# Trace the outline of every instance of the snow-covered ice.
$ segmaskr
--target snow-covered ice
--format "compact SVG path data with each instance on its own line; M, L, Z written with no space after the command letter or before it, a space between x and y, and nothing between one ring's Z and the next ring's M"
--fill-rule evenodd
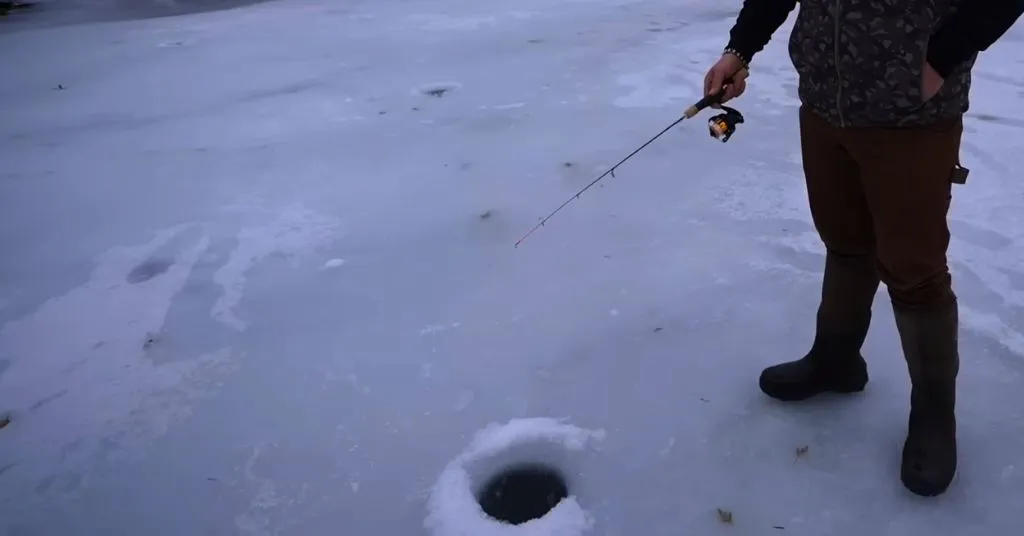
M558 450L579 480L549 522L594 536L756 534L808 535L1014 534L1024 493L1024 252L1024 183L1016 166L1024 105L1024 30L1017 28L979 60L962 154L971 179L953 193L951 262L962 307L962 362L959 403L961 469L949 493L932 501L909 496L897 479L910 388L885 294L880 292L866 350L873 378L864 396L787 408L764 399L755 383L762 366L803 353L811 335L823 256L807 211L796 136L795 76L786 56L787 25L755 63L747 94L736 103L748 120L727 145L708 138L703 116L674 130L584 195L516 249L511 245L542 216L669 122L698 97L704 71L722 48L740 0L400 1L284 0L183 16L76 23L76 12L21 13L0 22L0 411L13 420L0 431L0 535L427 535L444 479L453 477L489 423L545 423L548 416L573 429L605 431L599 449Z
M323 267L326 269L336 268L342 266L344 263L344 259L336 258L329 260L325 262Z

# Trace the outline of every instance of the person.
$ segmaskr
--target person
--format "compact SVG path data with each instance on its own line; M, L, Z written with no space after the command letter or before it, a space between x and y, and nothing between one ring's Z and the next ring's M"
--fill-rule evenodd
M957 469L956 416L956 379L959 371L957 298L953 291L946 257L950 236L946 220L953 184L966 181L966 170L959 165L960 144L974 60L1009 30L1024 10L1024 0L801 0L789 43L789 53L799 79L799 125L803 167L812 220L826 250L822 287L813 342L805 357L766 368L760 375L760 390L781 401L801 401L824 392L851 393L863 391L869 378L861 350L870 324L872 303L880 282L886 283L911 381L909 422L902 453L901 481L909 491L924 496L937 496L949 488ZM798 0L745 0L729 35L727 47L705 76L705 95L722 93L722 103L745 93L749 65L796 6Z

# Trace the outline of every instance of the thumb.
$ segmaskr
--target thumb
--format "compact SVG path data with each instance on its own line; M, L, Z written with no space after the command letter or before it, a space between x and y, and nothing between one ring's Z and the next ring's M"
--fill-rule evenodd
M725 77L721 69L718 69L716 65L709 72L705 80L705 85L704 92L706 96L718 93L722 88Z

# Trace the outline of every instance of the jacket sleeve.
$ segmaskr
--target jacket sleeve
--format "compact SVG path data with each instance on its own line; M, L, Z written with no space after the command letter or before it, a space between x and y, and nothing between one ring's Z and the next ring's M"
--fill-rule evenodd
M776 30L784 23L790 13L795 7L797 0L744 0L743 4L736 21L730 32L730 38L726 50L735 54L746 63L750 62L755 54L761 51L767 44Z
M927 61L943 78L948 77L957 66L969 60L977 53L985 50L1006 33L1024 11L1024 0L964 0L951 18L932 36L927 53Z

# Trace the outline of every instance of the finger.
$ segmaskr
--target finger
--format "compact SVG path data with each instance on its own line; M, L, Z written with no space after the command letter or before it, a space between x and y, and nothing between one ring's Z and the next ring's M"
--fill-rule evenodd
M737 96L737 91L738 83L734 80L730 80L724 88L723 91L723 97L722 102L726 102L733 99Z
M723 95L719 103L725 103L736 97L736 85L737 84L733 83L726 86L723 90Z
M724 74L719 70L715 69L710 73L711 78L707 94L711 95L716 94L721 91L724 81Z
M742 95L745 91L746 87L746 83L745 79L737 82L732 86L733 93L732 98L737 98Z
M734 82L741 82L746 80L749 75L749 71L745 68L741 68L740 70L731 77Z
M745 91L746 87L746 80L741 78L739 81L735 81L727 87L726 96L725 94L726 99L722 101L734 99L742 95Z
M704 78L704 96L708 96L710 94L711 90L713 71L709 70L706 74Z
M714 82L712 94L721 96L711 105L712 108L719 109L722 103L726 102L731 98L729 93L731 86L731 81L723 72Z
M741 68L740 70L726 77L722 81L724 91L727 87L745 79L746 73L745 69Z

